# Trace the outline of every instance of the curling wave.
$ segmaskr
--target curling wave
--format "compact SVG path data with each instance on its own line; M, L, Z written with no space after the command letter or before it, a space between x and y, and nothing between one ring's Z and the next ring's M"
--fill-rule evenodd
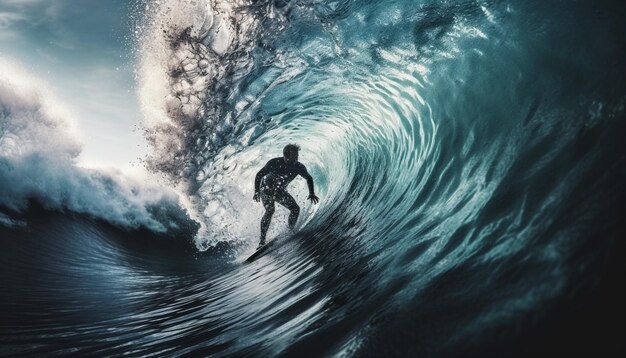
M583 16L587 11L603 13L615 10L584 5L571 9L558 23L550 23L550 16L560 11L551 5L468 2L445 4L427 2L283 1L251 2L200 1L183 7L161 0L151 11L140 32L140 82L147 109L147 134L153 145L152 167L183 183L197 208L198 220L204 224L196 240L201 251L223 242L244 242L247 248L256 241L261 207L251 205L253 174L286 143L297 142L302 148L301 160L309 166L323 199L318 207L307 206L301 215L298 231L323 247L347 245L333 257L343 263L365 257L375 269L367 281L382 289L397 284L386 300L403 306L420 296L421 289L460 267L471 266L482 272L492 270L493 279L508 272L497 269L506 266L523 270L543 267L528 280L508 288L507 309L485 307L468 331L516 317L562 294L570 279L567 267L593 224L592 217L571 211L597 201L608 200L615 189L616 172L597 173L596 167L624 159L599 143L614 143L609 133L624 114L624 86L614 79L624 77L623 71L612 62L620 53L618 33L624 32L611 18ZM615 34L571 33L570 25L583 23L594 29L596 21L605 21ZM291 188L301 202L306 195L303 182ZM269 232L280 237L280 216ZM583 261L590 263L597 257L590 252ZM581 187L606 188L583 193ZM581 42L593 50L580 52ZM485 293L486 287L466 289Z
M152 170L168 175L190 199L190 215L202 225L196 237L195 261L153 238L134 242L118 231L70 220L53 225L56 231L76 230L83 239L80 244L51 236L49 266L64 269L46 275L48 283L26 284L9 280L1 299L11 312L38 311L40 286L50 290L49 309L29 323L16 320L7 345L16 351L31 341L35 353L64 352L149 355L278 356L503 356L532 347L534 331L554 338L548 317L560 322L554 311L593 291L606 262L622 262L618 212L625 204L624 112L626 97L623 9L608 3L570 3L568 8L536 0L519 3L484 1L441 2L419 1L156 1L136 10L146 19L138 25L138 79L146 120L146 135L154 150L146 162ZM278 209L268 236L278 244L253 264L241 264L257 243L262 207L252 201L254 174L291 141L301 145L301 158L314 178L321 202L316 206L304 205L295 233L283 236L284 217ZM588 322L556 327L571 347L584 346L597 330L603 336L590 341L621 345L621 334L590 313ZM306 183L296 180L289 189L300 203L305 201ZM76 276L73 292L57 289ZM37 236L37 227L13 236ZM13 250L18 265L9 269L21 271L19 250ZM75 311L89 310L92 315L76 317ZM79 259L90 252L95 263Z

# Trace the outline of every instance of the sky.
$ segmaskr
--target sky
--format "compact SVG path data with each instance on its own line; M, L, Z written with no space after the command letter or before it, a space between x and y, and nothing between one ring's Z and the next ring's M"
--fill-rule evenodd
M13 62L47 82L57 96L75 115L83 144L83 150L78 160L80 165L95 167L132 167L147 149L139 128L141 117L135 86L133 63L133 44L130 40L133 29L131 8L136 1L126 0L0 0L0 56Z

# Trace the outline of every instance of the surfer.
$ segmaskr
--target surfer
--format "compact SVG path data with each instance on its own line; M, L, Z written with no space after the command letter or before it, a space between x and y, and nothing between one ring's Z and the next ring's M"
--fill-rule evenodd
M314 192L314 184L313 179L303 164L298 162L299 146L295 144L287 144L283 150L283 157L277 157L270 160L267 163L256 175L255 180L255 189L253 199L257 202L262 201L265 209L265 213L261 220L261 234L259 247L265 245L266 235L268 229L275 209L275 201L287 208L290 212L288 223L290 229L293 229L299 216L300 208L292 196L287 192L286 188L291 181L298 175L306 179L309 192L308 200L315 204L319 203L319 199Z

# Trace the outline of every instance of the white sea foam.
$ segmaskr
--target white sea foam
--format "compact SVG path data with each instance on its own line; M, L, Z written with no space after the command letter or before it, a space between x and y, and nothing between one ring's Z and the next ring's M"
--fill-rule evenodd
M163 0L154 2L141 11L146 13L145 21L137 26L138 68L138 85L144 120L146 137L152 148L147 160L148 166L152 171L163 173L178 184L180 190L186 193L192 217L203 224L197 238L198 247L205 248L207 239L212 244L222 240L225 232L229 239L256 235L258 223L251 229L246 231L247 225L241 225L242 219L241 212L223 204L220 200L224 190L214 187L209 191L202 187L204 177L208 172L204 167L207 163L218 162L215 154L228 144L228 136L234 131L233 114L229 112L223 102L237 86L232 85L234 73L245 71L251 61L249 51L245 50L253 39L258 23L258 18L253 12L241 10L251 5L249 0L184 2ZM243 195L240 191L229 192L230 201ZM227 180L213 172L216 183L222 182L222 188ZM246 193L247 203L251 200Z
M117 170L86 169L78 166L76 160L81 150L80 139L70 113L55 97L45 83L7 60L0 59L0 210L6 211L0 224L18 222L6 215L18 216L27 211L30 202L34 200L45 208L53 210L68 210L100 219L124 228L144 228L163 233L173 230L180 230L188 222L185 214L178 203L178 196L173 190L141 179L131 177Z

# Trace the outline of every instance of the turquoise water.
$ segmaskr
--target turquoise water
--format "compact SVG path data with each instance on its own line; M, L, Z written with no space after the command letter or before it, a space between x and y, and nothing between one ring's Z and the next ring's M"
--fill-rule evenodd
M177 5L164 1L138 6L137 59L138 84L148 118L146 134L153 147L147 166L180 184L189 202L187 209L200 228L176 237L124 231L71 215L45 214L25 227L4 228L9 274L3 277L3 313L9 316L1 328L5 352L70 352L98 354L256 356L295 355L400 356L461 356L476 354L520 354L519 346L540 351L543 345L567 349L587 348L602 340L606 349L619 346L612 321L597 327L615 306L582 309L578 325L570 326L569 310L587 303L589 292L598 292L594 305L623 297L623 283L613 270L622 256L620 210L623 206L625 73L623 7L610 2L388 1L281 1ZM286 234L286 213L278 208L269 234L278 244L253 264L242 263L257 243L262 207L252 201L254 174L291 141L301 145L300 159L314 177L320 202L316 207L305 203L306 183L296 180L289 189L303 207L296 233ZM24 257L39 243L47 250L42 266ZM605 283L613 277L622 284L613 290Z

